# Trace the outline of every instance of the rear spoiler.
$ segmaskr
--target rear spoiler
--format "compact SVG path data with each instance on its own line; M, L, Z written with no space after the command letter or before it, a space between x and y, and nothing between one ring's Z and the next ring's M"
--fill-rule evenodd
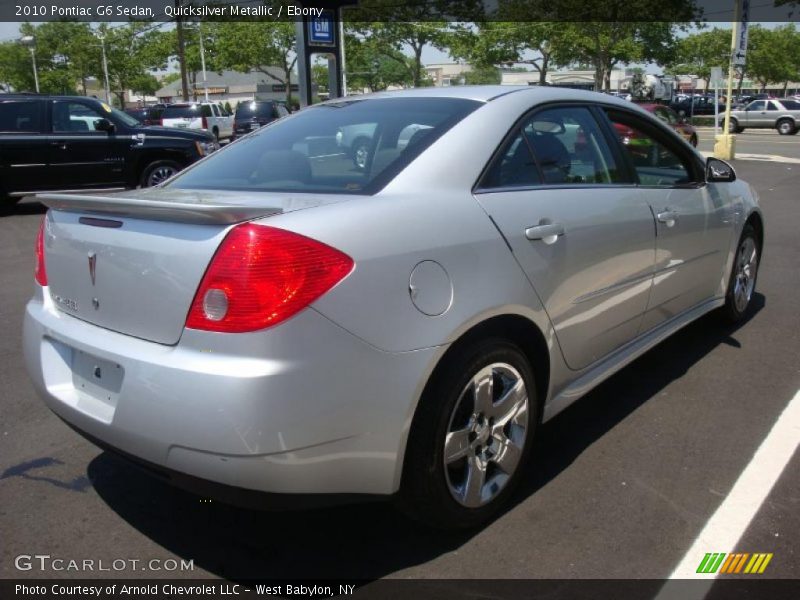
M282 212L282 207L274 204L254 205L240 205L220 203L180 202L148 200L129 196L110 196L52 193L54 194L37 194L36 198L48 207L56 211L78 212L90 214L174 222L211 225L227 225L251 220L257 218Z

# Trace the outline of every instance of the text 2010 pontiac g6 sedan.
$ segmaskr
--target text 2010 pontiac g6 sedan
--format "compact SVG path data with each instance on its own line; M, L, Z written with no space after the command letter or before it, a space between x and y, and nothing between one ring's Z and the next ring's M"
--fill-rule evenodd
M522 476L537 427L668 335L715 308L741 320L751 302L763 240L762 217L753 191L724 161L705 160L667 126L634 105L605 95L553 88L463 87L415 90L335 100L282 119L208 157L159 187L104 197L44 195L48 210L36 244L38 286L26 310L24 342L26 361L37 390L55 413L87 437L176 478L214 484L219 491L394 496L407 512L441 527L465 527L487 520L501 508ZM371 131L364 163L358 166L336 143L336 133L352 126ZM398 143L410 126L417 132Z

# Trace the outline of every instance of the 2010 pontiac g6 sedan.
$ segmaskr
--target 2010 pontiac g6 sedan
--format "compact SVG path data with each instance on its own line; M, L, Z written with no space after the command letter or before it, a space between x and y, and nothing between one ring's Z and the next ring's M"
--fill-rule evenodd
M36 244L36 291L25 312L25 359L36 389L55 413L85 436L178 481L210 484L219 492L287 494L392 496L410 514L441 527L471 527L496 515L528 469L526 462L539 425L679 328L715 308L736 321L748 313L765 233L754 191L725 162L704 158L665 125L634 105L605 95L553 88L462 87L415 90L339 99L302 110L237 141L156 188L106 196L49 195L41 198L48 207ZM337 144L337 134L350 127L371 132L359 162Z

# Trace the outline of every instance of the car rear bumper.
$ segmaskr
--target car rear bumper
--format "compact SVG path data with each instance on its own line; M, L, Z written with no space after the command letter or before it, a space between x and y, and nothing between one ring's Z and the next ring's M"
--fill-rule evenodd
M24 356L36 390L57 415L85 435L140 461L189 477L254 491L288 494L391 494L398 489L404 442L413 407L434 357L435 349L390 354L371 347L310 308L275 328L248 334L223 334L186 330L177 346L166 346L102 329L56 310L46 290L39 287L26 309L24 328Z

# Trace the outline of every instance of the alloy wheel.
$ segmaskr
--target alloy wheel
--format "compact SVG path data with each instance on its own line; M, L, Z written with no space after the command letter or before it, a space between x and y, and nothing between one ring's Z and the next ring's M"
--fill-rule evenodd
M737 311L743 313L746 309L751 299L755 284L758 265L758 251L753 237L746 237L741 243L737 252L733 296L734 303Z
M149 175L147 179L148 187L159 185L177 173L177 169L171 166L163 165L153 170Z
M516 369L507 363L494 363L479 370L465 387L455 404L449 423L444 443L444 465L448 488L454 499L465 507L474 508L482 506L493 500L510 480L521 460L527 432L528 422L529 398L524 379Z

